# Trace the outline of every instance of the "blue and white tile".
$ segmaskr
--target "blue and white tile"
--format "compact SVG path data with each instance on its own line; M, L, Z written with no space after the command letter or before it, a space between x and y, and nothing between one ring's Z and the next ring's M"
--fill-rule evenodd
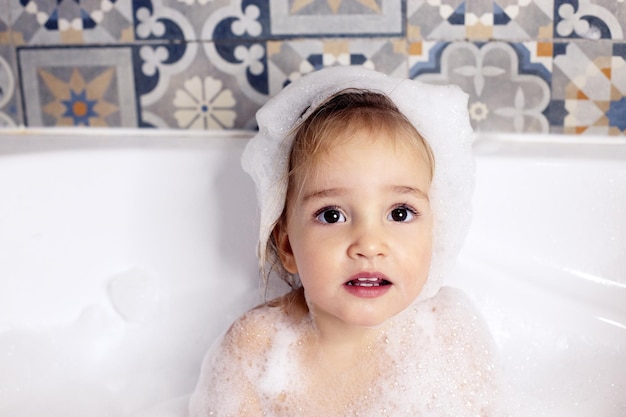
M183 42L189 40L193 41L197 39L196 32L190 21L188 16L173 8L168 7L162 0L134 0L132 6L132 12L134 16L134 34L137 42L143 42L148 41L155 42L159 41L168 42Z
M555 0L555 10L554 15L555 21L554 38L578 38L594 40L603 39L624 40L626 33L626 3L622 0Z
M8 4L8 0L0 0L0 45L7 44L11 44L10 29L10 18Z
M592 41L576 40L555 45L552 107L560 110L561 119L554 122L562 124L564 133L582 134L626 135L626 43L615 43L611 41Z
M198 43L179 44L145 45L139 47L135 54L135 70L138 75L138 93L140 104L140 127L151 127L207 130L208 129L254 128L254 115L263 102L267 101L267 94L263 93L267 84L264 60L251 62L244 60L229 63L233 66L223 71L225 60L217 51L228 50L234 46L229 43L223 45L211 43L203 44L203 48L211 44L216 52L218 64L211 60L211 56L204 53ZM241 58L242 50L237 53L231 52ZM262 57L266 54L262 47Z
M544 113L550 101L550 72L540 60L534 60L528 44L517 43L491 42L484 44L465 42L453 42L451 43L431 43L422 48L421 56L411 56L411 77L426 82L438 84L456 84L469 94L469 106L471 121L475 129L481 131L528 132L549 132L549 122Z
M400 36L403 32L403 2L399 0L381 0L367 1L349 0L327 1L293 0L269 0L271 36L287 37L296 36L302 37L311 36Z
M62 126L137 127L137 105L132 64L132 52L130 47L63 47L47 48L25 47L18 50L18 57L20 68L21 87L24 95L25 121L26 126Z
M493 35L495 39L504 40L540 40L551 39L553 34L553 24L554 0L497 0L493 2Z
M9 45L0 44L0 127L10 127L22 124L21 117L21 111L19 107L19 102L18 79L15 72L14 48Z
M9 0L11 23L17 44L33 45L107 43L123 43L133 41L133 21L131 0L104 0L97 2L86 2L63 0L56 1L42 0Z
M269 33L269 11L268 0L134 0L133 5L133 12L136 20L135 35L138 40L187 41L221 41L225 40L238 41L248 41L267 37Z
M212 12L198 27L200 28L200 38L203 40L253 42L259 40L267 40L270 36L270 13L268 0L230 0L228 3Z
M457 40L466 38L465 20L466 4L466 0L441 0L437 1L417 0L409 0L406 5L407 9L407 38L410 40L428 40L432 39L443 40Z
M385 40L364 38L366 39L305 40L268 42L269 95L273 95L279 92L284 86L305 74L325 67L343 65L361 65L392 75L400 77L406 77L408 73L406 57L406 41L402 39Z

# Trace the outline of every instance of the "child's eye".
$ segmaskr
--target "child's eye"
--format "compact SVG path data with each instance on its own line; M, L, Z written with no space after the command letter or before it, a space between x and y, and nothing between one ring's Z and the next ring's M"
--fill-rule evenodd
M322 223L328 224L341 223L345 222L346 220L345 216L338 209L334 208L324 208L316 213L316 220Z
M405 206L400 206L391 210L388 216L388 220L395 222L408 222L414 219L415 216L417 216L417 212L413 209L409 207Z

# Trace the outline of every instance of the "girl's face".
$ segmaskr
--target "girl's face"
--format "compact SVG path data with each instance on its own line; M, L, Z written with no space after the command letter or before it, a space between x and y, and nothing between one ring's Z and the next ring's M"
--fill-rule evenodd
M395 141L384 134L361 131L349 139L337 137L331 150L317 161L306 174L306 182L296 176L287 206L286 225L279 228L276 236L281 259L287 271L299 274L311 312L318 326L343 324L353 326L377 326L402 311L416 299L428 277L432 248L432 230L433 218L429 204L430 172L426 158L407 137Z

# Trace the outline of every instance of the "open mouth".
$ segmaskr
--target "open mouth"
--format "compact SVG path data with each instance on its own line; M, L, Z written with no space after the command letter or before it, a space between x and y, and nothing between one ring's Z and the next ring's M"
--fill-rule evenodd
M344 284L348 286L363 287L377 287L391 285L391 282L385 279L377 277L358 277L360 278L353 279Z

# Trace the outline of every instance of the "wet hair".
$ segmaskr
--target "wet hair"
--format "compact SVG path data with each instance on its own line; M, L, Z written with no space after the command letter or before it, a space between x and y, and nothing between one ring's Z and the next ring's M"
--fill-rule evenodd
M269 263L271 269L262 271L267 284L270 275L273 271L294 290L301 286L298 278L284 269L279 257L279 250L274 236L278 227L285 227L288 205L295 192L301 188L311 167L330 151L339 138L347 140L359 133L366 132L370 134L384 133L392 139L395 145L408 145L417 150L428 164L431 181L433 176L435 163L432 149L416 128L398 109L391 99L385 94L369 90L347 89L338 92L322 103L300 122L292 131L293 139L289 156L288 184L285 205L282 213L274 226L265 250L265 258ZM296 178L301 179L299 187L295 182ZM352 131L353 135L345 133Z

